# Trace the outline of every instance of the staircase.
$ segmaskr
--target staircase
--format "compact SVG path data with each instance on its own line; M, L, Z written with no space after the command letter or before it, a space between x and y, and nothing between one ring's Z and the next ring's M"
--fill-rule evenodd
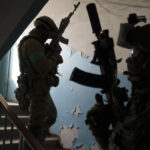
M22 148L21 143L23 139L20 135L16 127L14 127L10 120L7 118L9 117L4 114L5 113L1 113L0 116L1 116L0 121L0 150L21 150ZM46 137L45 143L43 144L43 148L46 150L63 150L63 149L60 144L58 136L50 135L52 136ZM22 122L25 126L26 126L29 120L29 116L20 110L18 106L18 103L14 102L7 102L10 108L14 111L17 116ZM3 143L5 143L5 147L4 145Z

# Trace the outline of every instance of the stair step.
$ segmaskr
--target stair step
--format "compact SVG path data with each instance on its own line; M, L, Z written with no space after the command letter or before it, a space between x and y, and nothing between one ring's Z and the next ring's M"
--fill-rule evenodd
M19 139L13 139L12 143L14 144L18 144L19 143ZM5 140L5 144L8 145L10 144L10 140ZM4 143L2 142L4 141L0 140L0 146Z
M0 141L0 150L10 150L10 146L11 148L11 150L18 150L19 145L19 141L20 140L16 139L12 141L12 143L11 145L9 140L7 140L5 141L5 145L2 145L2 141Z
M18 115L28 115L20 109L18 103L14 103L8 102L8 104L10 107L16 114L16 115L20 114Z
M64 150L62 149L57 147L57 141L58 143L57 138L52 137L48 137L47 139L46 137L46 140L43 145L43 146L45 149L46 150ZM9 150L10 149L10 145L12 148L12 150L17 150L19 146L19 139L15 139L12 141L12 145L11 146L10 144L10 140L6 140L5 142L5 146L1 145L3 144L2 140L0 140L0 150Z
M4 128L5 127L0 127L0 141L4 139L2 138L5 138L5 140L9 140L11 135L11 131L12 133L11 128L12 127L8 127L5 129L7 129L5 133ZM15 128L17 127L14 127L13 132L13 138L17 139L18 137L19 139L19 133L17 129Z
M29 121L29 116L25 115L27 116L21 115L16 116L18 117L26 126ZM2 115L0 119L0 127L4 126L5 122L5 117L7 116L3 115ZM7 126L10 126L11 124L11 122L9 118L7 120Z
M8 118L7 121L7 130L5 137L5 147L2 146L3 137L4 133L4 130L5 116L3 112L2 115L0 119L0 150L10 150L10 145L11 146L12 148L11 150L18 150L19 144L19 137L20 137L19 133L16 128L15 126L14 128L13 135L14 141L13 139L13 144L11 145L10 144L11 127L11 122ZM59 138L57 137L52 137L54 136L50 137L51 136L47 137L43 145L43 146L45 149L46 150L63 150L63 148L61 148L59 142ZM14 102L7 102L10 108L12 108L12 109L16 114L21 121L22 121L26 126L29 120L29 116L25 113L19 109L18 103L16 101Z
M22 109L21 111L17 102L7 102L7 103L9 106L14 112L14 114L15 112L17 116L18 114L21 115L26 115L28 114L22 111ZM3 112L2 110L2 114L6 114Z
M11 148L11 150L19 150L19 144L17 143L12 144L14 145L6 144L4 148L1 144L0 146L0 150L10 150L10 146ZM50 148L45 148L45 150L66 150L62 148L48 147Z
M48 137L44 140L46 141L43 143L44 148L47 148L45 149L53 147L57 147L58 143L58 138L56 137Z

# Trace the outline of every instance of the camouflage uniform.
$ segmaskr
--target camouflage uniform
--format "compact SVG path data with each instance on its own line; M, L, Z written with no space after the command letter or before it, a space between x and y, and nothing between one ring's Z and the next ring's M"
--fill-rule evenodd
M57 27L51 28L50 31L46 29L43 25L38 26L35 21L35 24L36 28L31 31L28 36L24 37L21 41L19 45L19 57L21 74L19 78L18 79L18 89L15 90L17 100L19 101L19 105L22 110L29 112L30 116L30 120L28 126L29 129L34 136L42 143L43 143L46 136L48 132L49 127L55 123L57 115L57 111L49 92L50 92L50 87L53 86L57 86L59 82L59 81L58 77L54 74L57 74L57 68L58 64L62 63L62 58L60 55L61 49L58 43L54 51L49 47L44 44L46 40L50 37L50 34L52 31L57 29ZM43 16L45 17L41 17L41 19L46 18L50 23L50 18ZM47 50L51 51L47 57L46 53Z

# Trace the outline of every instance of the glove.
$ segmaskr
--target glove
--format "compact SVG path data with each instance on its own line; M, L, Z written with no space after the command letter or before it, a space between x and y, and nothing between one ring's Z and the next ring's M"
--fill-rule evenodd
M58 86L59 82L59 78L57 76L53 75L48 75L46 81L48 86L54 86L54 87Z

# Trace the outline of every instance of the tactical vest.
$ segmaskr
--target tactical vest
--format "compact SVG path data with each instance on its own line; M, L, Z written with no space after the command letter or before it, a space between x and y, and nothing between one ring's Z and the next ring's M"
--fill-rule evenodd
M23 43L27 40L32 38L37 40L38 41L44 46L44 44L37 38L29 35L27 36L26 36L21 40L19 46L18 44L18 49L19 63L20 61L19 65L21 74L26 74L31 78L33 79L38 78L40 77L38 73L34 68L31 61L26 54L25 52L25 60L23 57L21 47Z
M18 84L18 88L14 91L16 98L19 103L19 106L22 111L27 112L28 112L29 107L30 103L31 95L30 89L32 89L33 84L33 80L39 78L40 76L37 72L32 65L31 61L30 60L27 55L26 53L25 56L26 54L25 59L22 54L22 50L21 47L24 42L29 39L33 38L37 40L42 44L44 45L40 40L35 38L36 37L29 36L25 36L20 42L20 44L18 46L19 65L21 74L20 75L18 78L17 82Z

